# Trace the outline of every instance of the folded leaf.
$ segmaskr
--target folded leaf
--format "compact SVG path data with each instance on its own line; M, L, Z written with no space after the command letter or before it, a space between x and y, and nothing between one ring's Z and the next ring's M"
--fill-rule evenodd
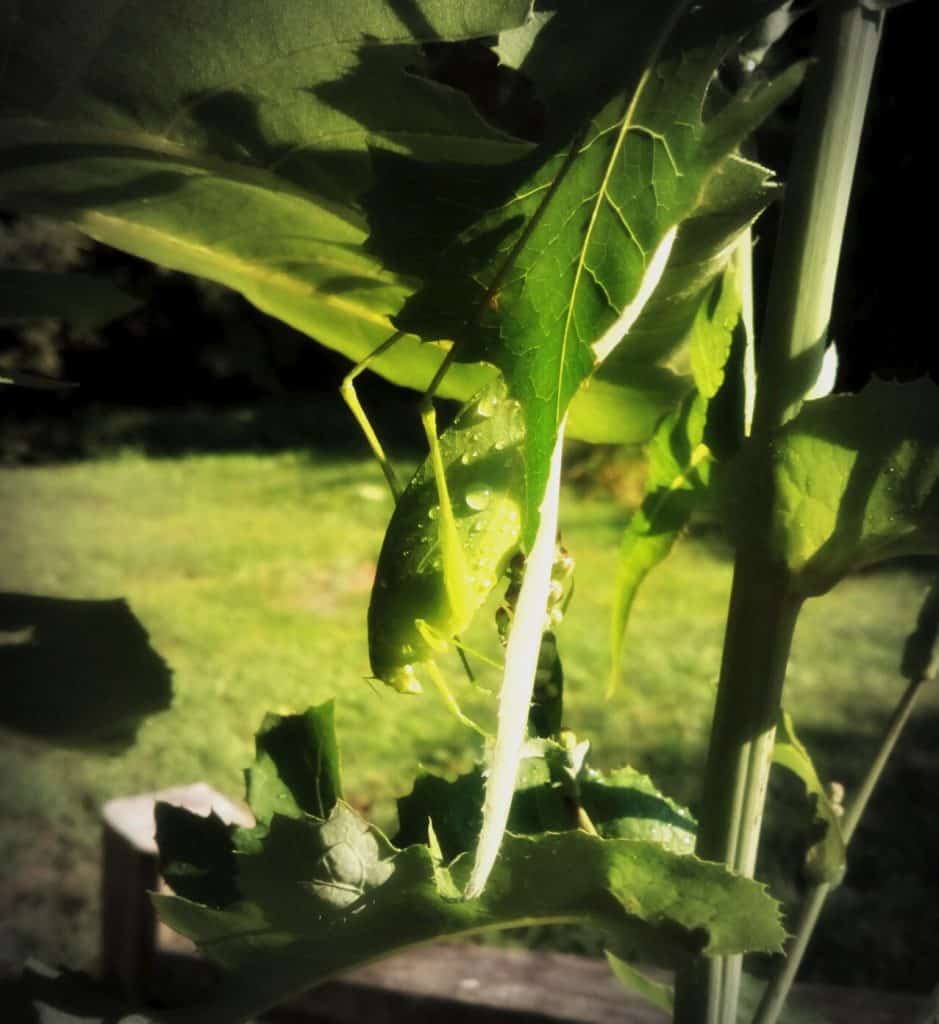
M809 753L796 735L791 715L781 710L777 727L773 756L773 762L793 772L803 783L814 812L815 826L812 842L806 853L804 867L807 878L811 883L837 885L843 879L846 868L846 848L839 817L818 775Z

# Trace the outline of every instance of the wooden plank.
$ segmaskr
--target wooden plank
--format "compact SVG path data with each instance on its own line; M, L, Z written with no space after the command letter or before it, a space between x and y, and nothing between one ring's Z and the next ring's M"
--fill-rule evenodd
M157 802L171 803L204 816L214 811L227 822L248 825L254 824L251 814L202 782L109 801L102 809L101 940L99 969L103 978L118 983L130 997L139 998L146 995L157 943L157 921L148 895L159 888L158 853L155 838L154 810Z
M498 1024L666 1024L670 1017L621 989L602 960L578 956L454 943L432 943L348 972L264 1016L275 1024L400 1024ZM799 984L793 992L800 1007L816 1013L829 1024L908 1024L923 1007L923 996L819 984ZM658 980L670 980L664 971L653 972ZM163 952L169 961L172 943Z

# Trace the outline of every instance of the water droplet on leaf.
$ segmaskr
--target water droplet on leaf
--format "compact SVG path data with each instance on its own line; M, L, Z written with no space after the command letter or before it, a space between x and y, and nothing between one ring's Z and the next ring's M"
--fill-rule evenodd
M469 488L466 494L465 499L467 506L474 511L481 511L487 508L491 500L491 491L489 487L485 485L474 485Z
M490 418L495 412L498 402L497 396L493 395L489 395L480 400L477 410L478 415L482 418Z

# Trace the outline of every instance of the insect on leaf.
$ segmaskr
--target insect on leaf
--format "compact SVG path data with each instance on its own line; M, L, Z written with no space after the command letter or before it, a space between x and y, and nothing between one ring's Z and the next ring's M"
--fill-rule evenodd
M504 385L497 379L462 409L451 426L438 439L463 562L462 567L448 564L441 543L441 511L431 458L419 468L398 501L382 543L368 614L369 651L373 674L394 685L395 674L435 657L452 636L466 628L473 614L493 590L519 543L524 475L519 450L524 430L517 402L506 397ZM460 587L459 602L453 602L453 587Z
M502 370L510 394L521 403L525 425L526 486L524 543L532 542L554 442L573 396L626 332L621 319L645 289L652 293L664 270L663 243L697 211L710 178L734 155L737 144L800 82L799 67L751 98L732 100L706 121L701 118L716 69L730 41L664 56L650 69L641 64L655 58L656 32L648 32L648 49L635 65L633 81L570 140L555 151L495 209L469 228L443 255L444 274L410 298L396 319L397 326L429 338L454 338L459 360L491 362ZM657 9L659 33L673 13L670 7Z

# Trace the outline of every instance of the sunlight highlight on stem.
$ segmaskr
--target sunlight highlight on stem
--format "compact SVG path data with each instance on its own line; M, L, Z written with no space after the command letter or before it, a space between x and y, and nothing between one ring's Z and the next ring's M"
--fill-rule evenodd
M532 696L548 601L556 541L561 467L565 419L560 426L552 455L547 486L539 510L539 524L532 549L528 557L515 615L506 650L505 664L492 764L487 782L482 827L474 865L464 894L467 899L477 898L483 891L499 851L508 820Z

